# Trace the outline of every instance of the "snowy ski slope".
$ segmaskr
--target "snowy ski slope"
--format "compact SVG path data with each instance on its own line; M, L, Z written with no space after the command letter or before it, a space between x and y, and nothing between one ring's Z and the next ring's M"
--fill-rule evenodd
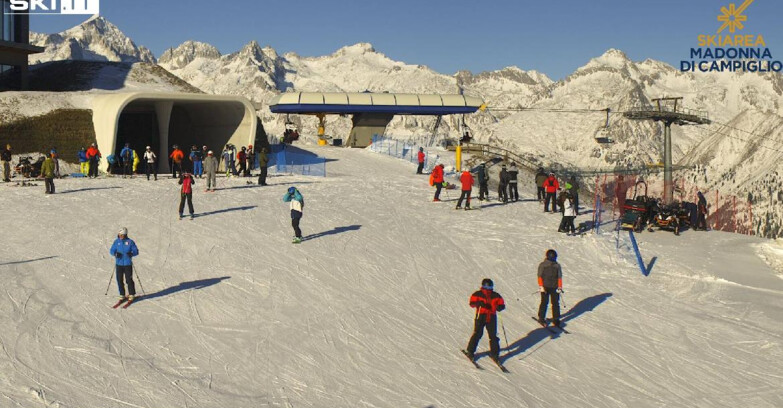
M364 150L312 148L328 158L328 178L281 175L269 178L272 186L261 188L239 179L220 179L217 193L203 194L204 182L198 179L194 199L197 219L177 221L178 185L168 177L152 183L142 179L57 180L58 195L44 197L43 186L27 188L0 185L0 205L4 214L0 262L0 407L691 407L783 407L783 284L779 246L769 241L719 232L643 233L638 238L645 264L657 257L647 278L641 275L626 235L610 232L571 238L555 232L560 216L546 214L532 197L529 175L521 178L524 201L503 206L493 203L478 211L454 211L454 202L433 203L426 176L416 176L414 165ZM509 345L500 330L503 359L511 374L502 374L487 358L486 336L479 345L481 372L472 367L460 352L471 334L473 313L467 299L484 277L491 277L509 307L501 314ZM558 250L564 271L566 334L553 337L529 318L537 308L535 269L549 247ZM147 295L127 309L113 310L116 284L103 296L114 266L108 248L122 225L141 249L135 268ZM303 235L315 237L293 246L288 207L280 199L290 184L299 187L306 200ZM457 200L456 191L444 192L443 198Z

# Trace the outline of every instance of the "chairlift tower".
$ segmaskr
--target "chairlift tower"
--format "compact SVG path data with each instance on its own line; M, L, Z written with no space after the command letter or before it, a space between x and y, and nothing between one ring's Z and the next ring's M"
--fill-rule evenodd
M703 112L682 108L682 97L664 97L651 100L655 106L650 106L635 108L623 114L626 118L634 120L651 120L657 122L663 122L664 126L664 203L669 204L673 201L672 156L671 125L694 125L711 124L710 120Z

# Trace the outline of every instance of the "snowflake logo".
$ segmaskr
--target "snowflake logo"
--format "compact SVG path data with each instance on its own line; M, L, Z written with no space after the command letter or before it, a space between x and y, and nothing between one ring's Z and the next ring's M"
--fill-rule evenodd
M721 7L722 14L717 17L717 20L723 23L718 30L719 33L728 27L730 33L734 33L735 31L744 29L743 22L747 21L747 15L742 14L748 6L753 3L754 0L745 0L737 9L734 3L729 4L729 7Z

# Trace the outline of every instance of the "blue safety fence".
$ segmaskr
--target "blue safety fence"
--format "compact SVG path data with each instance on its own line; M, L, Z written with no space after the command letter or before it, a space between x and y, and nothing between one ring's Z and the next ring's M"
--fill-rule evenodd
M276 144L270 146L271 151L268 155L269 160L268 167L270 170L278 173L288 173L312 176L326 177L326 159L306 150L301 149L287 144Z
M387 155L411 162L418 166L418 154L419 150L422 146L378 135L373 135L372 139L372 143L369 148L371 151ZM430 172L436 161L437 155L431 160L430 153L425 149L424 172Z

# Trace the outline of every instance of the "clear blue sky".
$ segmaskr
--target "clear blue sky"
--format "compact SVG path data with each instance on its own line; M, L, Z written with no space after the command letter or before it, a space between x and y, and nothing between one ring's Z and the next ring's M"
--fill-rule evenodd
M251 40L274 47L280 54L293 51L303 56L328 55L343 46L361 42L371 42L377 50L395 60L424 65L442 73L451 74L461 69L479 72L514 65L526 70L534 69L545 73L554 79L560 79L611 47L621 49L633 60L652 58L678 66L680 60L688 58L690 47L695 47L697 34L715 34L719 26L717 19L721 7L733 1L739 7L743 0L589 0L525 1L398 0L390 1L358 0L335 1L319 0L101 0L101 14L116 25L138 44L148 47L158 56L166 49L191 39L212 44L225 54L236 51ZM746 11L748 18L743 34L763 34L776 60L783 60L783 0L755 0ZM32 16L31 30L48 33L58 32L80 23L87 16Z

